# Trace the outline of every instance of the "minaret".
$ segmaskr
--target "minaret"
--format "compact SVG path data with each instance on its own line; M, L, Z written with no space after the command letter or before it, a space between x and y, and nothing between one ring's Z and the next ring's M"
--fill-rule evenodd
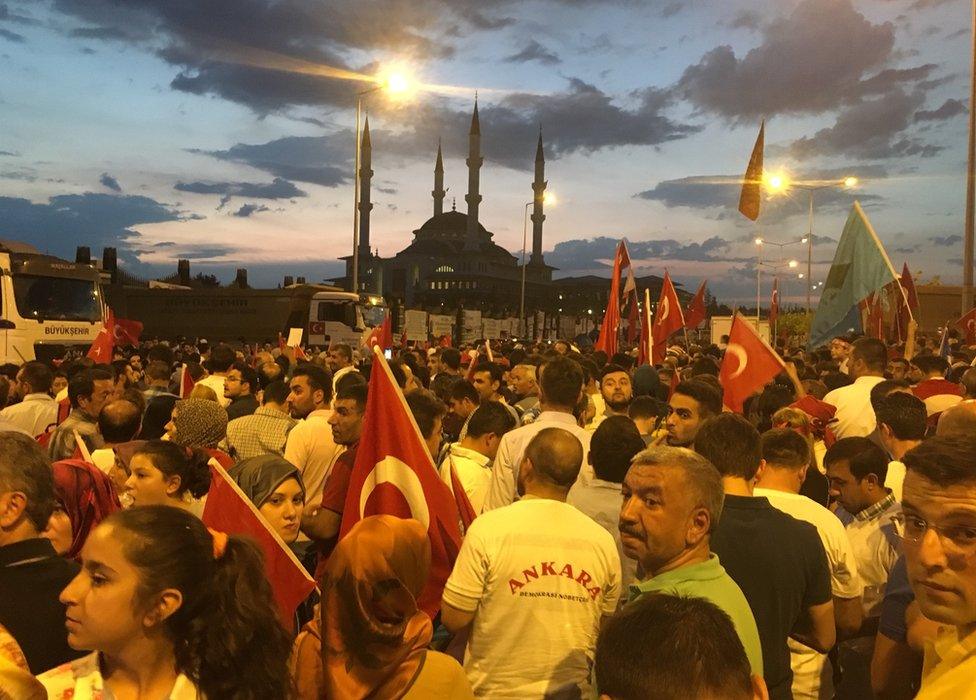
M529 264L535 266L540 266L544 264L542 246L543 223L546 217L543 212L544 197L547 183L544 178L544 157L541 125L535 159L535 178L532 186L534 194L533 203L533 212L531 218L533 225L533 237L532 252Z
M373 173L371 166L371 144L369 130L368 115L365 122L361 143L360 180L360 191L359 214L360 218L359 239L359 255L361 263L370 257L370 212L374 205L370 202L371 180Z
M480 248L478 238L479 221L478 217L479 205L482 198L479 192L480 178L480 168L483 162L480 152L480 127L477 101L476 97L469 135L469 156L466 161L469 170L468 193L465 197L468 206L467 213L467 229L464 250L469 251L476 251Z
M434 217L443 214L443 201L447 191L443 188L444 178L444 172L441 145L439 140L435 167L434 186L432 193L434 201Z

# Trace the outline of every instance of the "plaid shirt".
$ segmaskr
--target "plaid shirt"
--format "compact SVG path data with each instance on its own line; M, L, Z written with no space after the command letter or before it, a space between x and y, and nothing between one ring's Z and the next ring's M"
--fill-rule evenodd
M240 417L229 422L227 429L227 436L224 442L224 449L237 461L265 454L275 454L283 456L288 435L291 430L299 422L278 409L265 406L257 408L254 414Z
M854 515L855 520L866 521L874 519L880 516L895 504L895 497L893 493L889 493L888 496L875 504L862 510Z

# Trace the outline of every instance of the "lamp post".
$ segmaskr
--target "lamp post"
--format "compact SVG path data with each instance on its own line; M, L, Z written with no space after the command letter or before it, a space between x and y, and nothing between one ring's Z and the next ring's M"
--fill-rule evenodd
M758 236L754 241L758 248L757 277L757 304L756 317L757 329L760 319L761 285L761 274L763 266L770 267L780 267L783 265L765 263L763 259L763 247L767 245L776 246L782 249L787 246L808 242L806 237L798 240L783 242L770 241ZM790 260L790 267L796 267L799 263L794 260Z

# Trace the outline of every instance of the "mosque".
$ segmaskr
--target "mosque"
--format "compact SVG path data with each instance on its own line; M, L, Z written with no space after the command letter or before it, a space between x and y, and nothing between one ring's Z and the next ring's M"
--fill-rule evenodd
M413 241L394 256L387 258L378 257L370 248L371 177L371 144L367 119L361 142L359 276L361 291L381 293L390 304L433 312L451 312L460 308L481 310L485 315L496 317L517 315L520 302L522 271L519 259L493 241L493 234L479 220L480 191L481 133L477 102L473 111L469 134L467 213L444 210L445 190L442 152L439 145L434 170L433 215L419 228L413 231ZM525 264L526 310L557 310L558 297L552 278L553 268L544 263L542 248L544 214L543 206L546 187L543 143L541 130L535 156L535 178L533 183L532 240L531 255ZM352 256L345 256L346 277L335 282L345 286L352 271Z

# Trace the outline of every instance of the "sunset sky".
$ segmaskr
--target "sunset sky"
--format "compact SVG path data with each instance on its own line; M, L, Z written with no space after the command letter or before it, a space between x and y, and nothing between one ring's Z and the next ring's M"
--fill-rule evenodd
M563 275L609 274L608 261L617 239L627 237L640 274L669 272L691 290L705 276L720 299L747 301L755 296L756 235L784 243L805 235L808 193L797 191L767 202L758 225L737 213L738 187L762 118L766 118L766 169L787 172L793 179L831 181L853 174L861 180L855 193L829 187L816 192L814 280L823 280L853 198L862 202L897 269L906 259L923 280L961 281L969 62L969 3L959 0L368 0L344 3L304 0L4 0L0 13L0 238L27 241L49 252L73 258L75 245L118 246L123 266L144 278L172 273L177 258L190 257L194 272L212 272L228 281L243 266L255 286L274 286L287 273L319 280L337 275L351 247L355 94L372 85L361 78L397 65L426 86L407 102L393 103L379 92L366 96L373 142L372 244L386 257L402 249L432 212L433 163L439 138L444 143L447 199L465 209L467 129L477 90L482 127L481 221L510 252L521 248L524 203L530 201L534 148L540 124L546 146L548 188L558 197L545 222L545 259ZM773 260L807 259L803 245L769 248ZM785 276L785 298L799 298L804 282Z

